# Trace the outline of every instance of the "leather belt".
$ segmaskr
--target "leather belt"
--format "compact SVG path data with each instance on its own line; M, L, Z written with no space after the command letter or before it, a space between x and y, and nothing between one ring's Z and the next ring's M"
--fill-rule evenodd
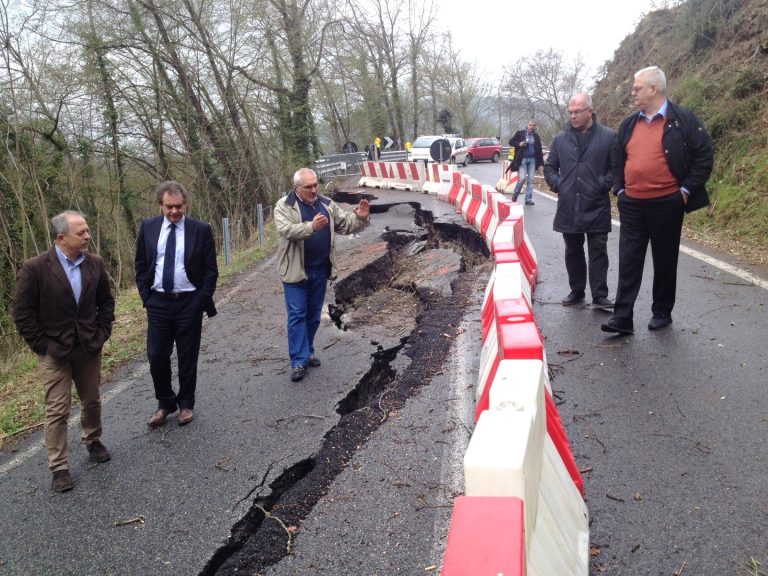
M163 300L172 301L179 300L192 295L196 292L194 291L176 292L170 293L155 291L153 289L152 294L159 298Z

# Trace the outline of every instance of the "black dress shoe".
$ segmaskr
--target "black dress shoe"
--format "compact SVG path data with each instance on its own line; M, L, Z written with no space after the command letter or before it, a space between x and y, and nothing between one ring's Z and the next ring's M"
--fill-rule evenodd
M293 382L297 382L303 379L306 373L306 367L299 365L292 367L291 380Z
M648 329L652 331L660 330L669 326L672 322L672 317L653 317L650 321L648 325Z
M321 362L318 358L314 356L310 356L308 360L308 366L311 367L317 367L321 366Z
M624 323L619 322L613 316L605 323L601 325L601 330L605 332L611 333L631 335L635 332L634 331L632 325Z
M564 298L561 302L563 306L571 306L580 303L584 300L584 293L579 293L572 291Z

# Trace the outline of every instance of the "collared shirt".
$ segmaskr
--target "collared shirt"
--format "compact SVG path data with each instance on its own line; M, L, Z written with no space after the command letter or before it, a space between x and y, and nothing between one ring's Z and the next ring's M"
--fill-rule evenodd
M644 111L640 111L639 117L644 119L646 122L650 123L656 118L661 118L663 122L667 116L668 100L666 98L664 102L660 108L652 117L647 114Z
M183 217L175 226L176 249L175 254L174 277L174 288L173 292L186 292L196 290L195 286L191 283L186 275L184 253L185 246L184 241L185 217ZM158 240L157 249L157 256L155 266L154 280L152 289L159 292L163 292L162 283L162 278L165 259L165 248L172 224L168 219L164 217Z
M55 245L56 253L61 264L70 283L74 296L76 305L79 305L79 301L82 289L81 271L80 266L85 258L85 254L81 253L74 261L65 255L58 245Z

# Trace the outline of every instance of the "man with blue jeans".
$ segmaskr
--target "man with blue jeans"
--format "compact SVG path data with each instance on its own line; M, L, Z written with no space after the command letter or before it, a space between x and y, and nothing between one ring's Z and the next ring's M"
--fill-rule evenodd
M318 182L316 173L308 168L301 168L294 175L294 189L276 203L274 215L279 238L278 251L278 270L283 283L286 306L289 353L292 367L291 380L295 382L302 380L308 367L317 367L322 364L314 354L313 341L319 325L328 280L336 277L334 257L334 241L336 233L349 234L357 231L367 224L370 212L369 202L364 198L352 212L341 208L329 198L318 194Z
M513 193L513 201L516 202L524 182L526 182L525 205L534 205L533 196L533 187L536 170L544 165L543 153L540 139L536 129L536 122L530 119L525 130L517 131L509 141L510 147L516 150L515 156L510 170L518 172L518 180Z

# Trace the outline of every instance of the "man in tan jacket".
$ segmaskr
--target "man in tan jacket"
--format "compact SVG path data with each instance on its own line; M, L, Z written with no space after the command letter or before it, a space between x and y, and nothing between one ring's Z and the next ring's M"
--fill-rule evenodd
M278 269L283 285L287 312L289 352L292 367L291 380L297 382L305 376L307 368L320 366L321 362L314 354L313 340L318 328L328 279L336 278L334 255L334 239L336 233L347 234L354 233L367 224L370 212L369 202L363 198L353 212L341 208L329 198L318 194L318 181L316 173L308 168L301 168L294 175L294 189L276 203L274 215L279 238L278 251Z

